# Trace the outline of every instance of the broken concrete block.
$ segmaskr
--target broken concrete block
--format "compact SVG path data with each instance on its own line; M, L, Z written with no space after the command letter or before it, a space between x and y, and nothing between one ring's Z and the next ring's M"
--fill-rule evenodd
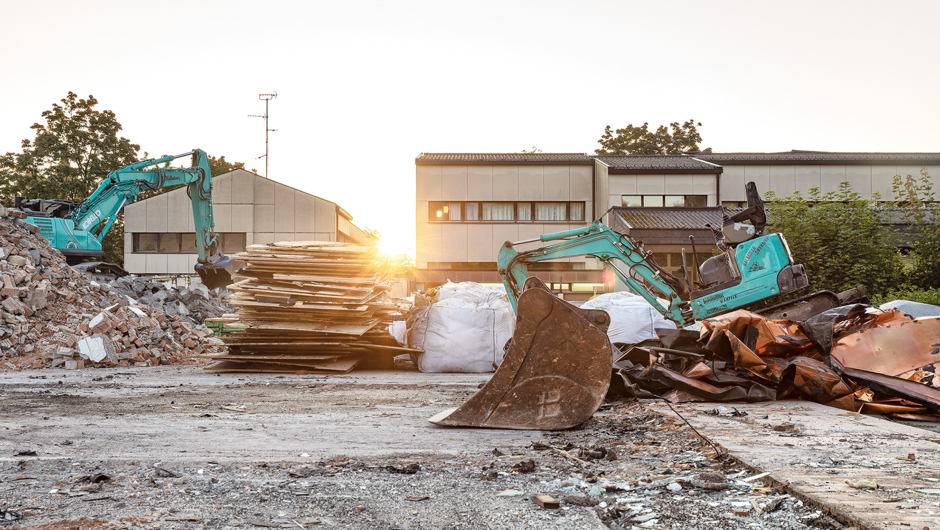
M97 334L79 341L78 344L81 355L94 362L100 362L106 358L116 364L118 360L115 347L111 340L107 337L101 334Z
M65 364L65 369L75 370L84 368L84 361L80 359L78 360L66 360L64 364Z
M110 319L107 312L101 312L92 319L88 324L90 330L94 333L106 333L112 329Z
M15 315L21 315L30 316L34 313L29 307L24 304L16 297L6 297L0 304L4 310Z
M26 265L28 261L24 256L14 255L7 258L7 261L11 264L17 267L22 267Z

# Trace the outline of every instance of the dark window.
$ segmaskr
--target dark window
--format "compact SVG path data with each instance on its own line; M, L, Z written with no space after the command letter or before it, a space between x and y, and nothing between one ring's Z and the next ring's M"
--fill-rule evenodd
M142 234L134 234L135 242L134 248L135 252L146 253L154 253L158 252L159 244L159 234L154 234L144 233Z
M132 242L133 252L139 253L179 254L197 253L196 237L194 233L133 233ZM222 251L228 253L241 252L245 250L247 237L246 233L218 233Z
M225 253L244 252L246 248L246 233L225 233L221 234L222 242L222 251Z
M181 234L181 246L180 253L197 253L198 251L195 234Z
M180 253L180 234L176 233L165 233L159 235L159 253L166 254L176 254Z
M707 207L707 195L621 195L622 207L647 207L651 208L666 207L693 207L700 208ZM723 202L723 205L732 204Z

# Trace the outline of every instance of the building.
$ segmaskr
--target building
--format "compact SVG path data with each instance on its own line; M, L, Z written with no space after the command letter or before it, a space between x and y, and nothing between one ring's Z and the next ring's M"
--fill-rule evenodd
M352 216L337 204L244 170L239 169L213 178L213 210L215 229L220 235L223 253L231 254L245 250L247 245L289 240L310 240L364 243L373 239L352 223ZM192 274L197 258L192 203L184 187L130 204L125 207L125 269L132 274L150 275L159 274Z
M720 224L718 206L735 207L746 206L745 183L753 180L764 197L771 190L778 198L817 187L823 192L836 191L844 180L865 198L893 199L892 184L894 175L917 175L925 167L936 183L940 175L940 153L841 153L793 151L781 153L705 153L653 156L616 155L612 156L571 153L502 154L464 153L423 153L416 158L416 280L419 290L449 281L500 282L495 258L503 241L522 241L550 233L586 226L596 219L643 242L658 263L673 272L681 266L682 248L690 249L689 235L694 236L700 260L711 255L715 242L705 224ZM612 274L606 274L598 260L580 257L536 266L533 272L566 299L583 299L597 292L616 288ZM543 244L531 243L518 248L531 249Z

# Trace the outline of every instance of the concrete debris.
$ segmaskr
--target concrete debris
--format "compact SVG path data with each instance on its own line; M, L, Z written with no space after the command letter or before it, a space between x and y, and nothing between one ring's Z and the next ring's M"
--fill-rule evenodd
M190 324L202 324L206 319L217 318L237 310L238 308L228 303L229 292L223 288L210 289L203 284L194 284L188 287L170 286L144 278L125 276L108 282L105 286L118 294L128 298L130 305L144 304L159 309L169 316L178 316Z
M208 328L174 312L139 300L133 308L130 301L112 285L123 282L102 283L88 279L68 265L63 255L38 234L38 228L24 221L0 217L0 355L0 370L54 367L77 369L90 366L134 365L147 366L160 364L197 362L192 356L213 352L222 345ZM185 303L190 315L198 315L204 305L213 304L214 296L206 291L167 292L166 298Z

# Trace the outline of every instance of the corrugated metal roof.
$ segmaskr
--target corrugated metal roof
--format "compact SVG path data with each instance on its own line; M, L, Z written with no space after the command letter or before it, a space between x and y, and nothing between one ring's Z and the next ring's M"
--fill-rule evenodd
M714 227L719 228L722 222L721 213L718 207L698 208L666 208L614 207L613 214L617 217L611 222L618 221L629 229L678 229L682 230L695 229L704 229L706 224L710 224ZM882 217L882 224L889 225L905 225L908 221L907 211L903 209L893 209L883 208L878 210ZM927 222L940 223L940 209L934 208L929 210L925 219ZM768 203L766 209L768 225L772 223L773 211L773 206ZM731 214L741 212L743 208L728 209Z
M690 155L703 160L719 164L763 163L772 164L927 164L925 165L940 164L940 153L888 153L866 152L834 152L794 150L788 152L770 153L695 153Z
M700 160L694 157L682 155L605 155L595 157L599 161L609 167L611 173L626 172L657 171L685 171L703 173L718 173L722 171L720 165Z
M628 208L614 208L614 212L629 229L704 229L707 223L717 227L721 226L721 213L717 207L701 208Z
M468 165L501 164L565 165L593 165L595 157L582 153L421 153L415 160L416 165Z

